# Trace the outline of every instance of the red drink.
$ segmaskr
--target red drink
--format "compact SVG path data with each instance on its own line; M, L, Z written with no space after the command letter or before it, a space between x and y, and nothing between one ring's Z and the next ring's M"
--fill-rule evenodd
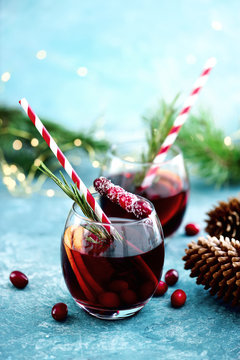
M93 313L98 314L110 313L115 311L140 308L148 301L156 289L157 283L160 279L163 265L164 255L164 248L163 243L148 252L138 255L113 257L97 256L81 253L73 249L69 249L85 285L89 290L91 295L88 296L77 279L71 265L65 249L66 245L61 247L63 273L66 283L71 294L77 303ZM84 267L89 272L86 278ZM94 282L89 280L94 279Z
M149 202L152 211L151 216L140 220L110 217L111 224L105 224L90 220L84 215L75 203L72 208L67 219L61 244L61 256L64 279L69 290L76 303L90 314L103 319L121 319L136 313L147 303L153 294L161 277L164 258L164 248L163 235L160 223L153 205ZM105 206L104 211L109 218L111 208Z
M116 175L109 175L108 177L114 184L119 185L128 191L146 198L152 202L159 217L163 228L164 236L167 237L174 233L180 225L182 221L186 208L189 190L188 187L188 181L184 182L175 174L168 171L161 171L161 176L158 181L143 191L141 190L139 186L135 185L136 179L136 173L124 173ZM103 208L110 207L112 216L119 216L123 217L129 216L119 207L104 199L102 204Z

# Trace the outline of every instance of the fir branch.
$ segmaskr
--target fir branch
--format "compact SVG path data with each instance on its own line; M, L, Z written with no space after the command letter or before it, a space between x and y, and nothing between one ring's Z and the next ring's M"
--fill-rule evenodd
M177 94L171 103L168 104L165 100L161 100L159 106L157 110L149 115L143 116L143 120L146 126L146 139L148 147L148 151L142 154L142 161L145 163L152 162L156 155L160 147L167 135L170 130L177 115L176 103L179 97L179 94Z
M190 115L188 119L181 129L176 142L180 147L183 152L185 160L190 164L196 175L202 177L206 182L220 186L229 183L240 183L240 142L233 142L228 145L224 142L226 136L222 130L216 127L211 115L207 112L202 111L197 115ZM162 100L158 109L149 116L145 116L144 120L146 128L146 137L148 145L148 152L142 157L144 162L153 160L161 146L171 127L178 113L176 103L177 97L169 104Z
M212 183L218 186L228 183L238 183L240 180L240 144L232 142L227 146L225 142L226 135L221 129L217 129L210 114L202 111L198 116L192 114L186 123L182 128L179 134L177 141L183 151L184 156L187 161L192 164L192 167L196 174L204 178L208 183Z
M52 160L58 169L59 165L55 160L54 156L49 148L35 128L26 116L21 110L9 108L2 106L0 109L0 149L3 153L5 161L9 164L16 164L21 170L26 175L32 174L31 181L38 175L37 168L34 164L35 159L43 159L48 166ZM75 139L80 139L81 143L80 148L92 158L97 154L105 153L109 148L110 144L105 140L100 140L96 138L97 127L82 131L73 131L68 129L63 126L49 120L43 119L44 124L50 133L54 134L54 138L60 148L64 151L68 151L77 148L74 144ZM19 139L22 143L24 151L24 157L21 151L15 151L12 146L15 139ZM31 141L34 137L39 141L39 145L35 147L31 146Z

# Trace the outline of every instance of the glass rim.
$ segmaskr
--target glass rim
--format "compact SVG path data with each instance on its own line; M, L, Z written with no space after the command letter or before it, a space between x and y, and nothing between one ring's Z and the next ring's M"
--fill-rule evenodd
M159 162L154 163L153 161L151 162L143 162L139 160L137 161L133 161L124 159L121 155L117 155L113 153L114 150L120 146L124 146L126 144L130 144L137 143L135 144L143 143L143 141L141 140L136 140L132 141L131 140L127 141L124 141L116 143L109 148L108 153L112 159L113 158L120 159L123 163L128 164L133 164L145 166L158 165L164 165L173 162L174 160L175 159L180 156L183 158L183 154L182 151L178 145L174 144L169 148L168 155L169 153L169 151L174 150L178 153L169 159Z
M101 226L105 225L107 226L111 226L111 224L117 225L121 225L128 226L144 223L148 217L140 219L137 219L119 218L108 216L109 219L111 219L111 223L109 223L97 221L92 220L84 216L80 215L77 211L76 206L80 209L79 205L75 202L73 202L71 209L76 216L83 221L88 223L97 225ZM141 199L142 199L148 203L151 207L152 211L150 215L150 216L155 215L153 216L157 216L156 211L152 202L145 198L138 195L136 196ZM100 197L99 193L95 192L91 195L95 197L99 195ZM120 219L120 221L115 221L115 219Z

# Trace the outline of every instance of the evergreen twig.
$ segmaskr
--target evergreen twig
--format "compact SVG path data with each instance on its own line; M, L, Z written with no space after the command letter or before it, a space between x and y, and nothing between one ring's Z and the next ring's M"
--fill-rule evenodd
M190 115L189 118L180 130L176 143L182 150L186 161L193 166L191 167L195 174L203 178L209 183L219 186L229 183L240 183L240 143L232 141L228 142L225 141L226 136L222 130L216 127L210 113L202 110L198 115ZM152 161L160 148L174 121L178 113L178 109L176 105L177 96L169 105L163 99L158 109L153 113L143 118L146 128L146 136L149 150L143 157L143 161Z

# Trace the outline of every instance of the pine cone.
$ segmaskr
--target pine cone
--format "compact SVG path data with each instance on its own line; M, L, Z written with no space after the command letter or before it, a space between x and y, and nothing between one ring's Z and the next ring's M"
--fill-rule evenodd
M190 277L197 277L196 282L205 286L205 289L210 289L210 295L216 295L225 302L230 304L233 306L240 306L240 243L238 240L226 238L220 235L220 239L208 236L206 240L204 237L199 238L197 243L193 241L188 245L188 249L185 250L186 254L183 258L185 262L185 269L191 269Z
M210 217L206 220L207 226L205 230L210 236L214 236L219 237L221 234L225 237L234 238L240 240L240 200L236 198L232 198L227 202L219 202L219 206L217 206L206 214Z

